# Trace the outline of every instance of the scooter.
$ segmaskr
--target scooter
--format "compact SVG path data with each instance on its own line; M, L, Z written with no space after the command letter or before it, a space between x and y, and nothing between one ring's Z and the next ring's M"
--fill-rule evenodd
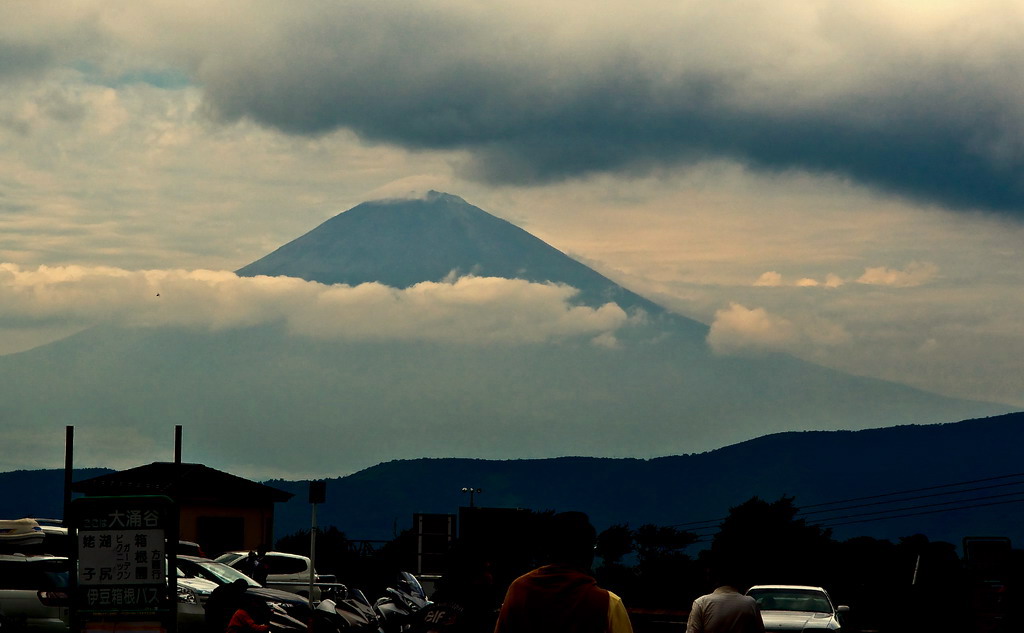
M412 574L403 571L399 573L396 586L387 588L384 596L376 601L375 606L380 615L381 621L381 629L386 633L399 633L410 631L414 625L419 622L422 611L432 603L427 598L421 583Z
M306 633L308 630L308 624L288 614L280 604L272 603L270 607L269 625L272 633Z
M339 588L337 599L326 599L321 601L313 613L313 633L319 633L378 633L382 630L378 612L361 591L357 589Z

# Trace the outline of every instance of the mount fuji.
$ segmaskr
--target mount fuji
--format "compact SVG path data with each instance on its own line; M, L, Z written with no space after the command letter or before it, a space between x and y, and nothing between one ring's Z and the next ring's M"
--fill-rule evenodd
M612 303L628 316L628 324L616 330L613 344L599 345L585 335L496 345L431 338L298 337L279 322L216 330L181 327L135 328L100 326L27 352L0 357L0 437L32 431L61 434L64 424L74 424L81 435L99 431L127 438L123 447L163 443L176 423L183 425L186 460L268 476L337 476L390 460L425 457L536 458L564 456L651 457L701 452L780 431L854 429L956 421L1007 412L1005 406L947 398L894 383L846 374L778 353L749 358L715 356L706 343L708 326L667 310L611 281L519 228L452 195L433 192L420 199L367 202L350 209L236 272L242 278L289 276L326 285L374 284L395 289L419 288L425 282L448 283L461 277L513 279L571 289L570 308L597 310ZM139 454L139 463L155 460Z

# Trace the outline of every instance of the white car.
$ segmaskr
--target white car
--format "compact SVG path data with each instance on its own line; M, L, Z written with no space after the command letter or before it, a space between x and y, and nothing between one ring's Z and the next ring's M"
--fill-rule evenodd
M308 557L284 552L271 551L266 553L265 558L269 568L266 582L266 586L290 592L309 598L309 586L311 561ZM222 554L214 560L227 565L248 574L245 568L248 551L235 551ZM312 602L318 602L321 598L321 588L315 584L313 589ZM333 580L314 573L314 583L321 583Z
M177 588L177 621L178 633L201 633L205 627L205 604L212 592L219 585L206 579L186 577L181 571L177 570L176 584Z
M29 556L18 554L10 555L0 554L0 630L27 631L31 633L66 633L69 615L68 582L68 564L66 558L51 556Z
M44 555L0 555L0 632L13 631L29 633L68 633L70 616L69 573L70 563L67 557ZM179 633L202 633L205 613L203 606L216 584L207 580L179 577L177 581L177 616Z
M820 587L796 585L758 585L750 588L746 593L755 599L760 610L766 633L777 633L797 631L842 631L842 616L850 610L846 605L835 606L826 591Z

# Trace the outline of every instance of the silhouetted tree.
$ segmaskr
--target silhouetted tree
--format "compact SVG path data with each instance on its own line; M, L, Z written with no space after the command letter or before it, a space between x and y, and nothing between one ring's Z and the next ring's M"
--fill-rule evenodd
M315 565L318 573L335 575L340 583L370 592L383 582L390 582L392 578L382 579L377 571L390 553L382 557L378 551L368 558L360 555L353 542L348 539L345 533L332 526L318 530L316 542L317 548ZM310 530L300 530L277 540L275 550L308 556L310 549Z
M620 564L623 558L635 550L634 534L627 524L615 524L601 532L598 536L595 553L601 560L603 565L613 565Z
M634 534L635 551L637 555L638 603L667 608L687 608L690 602L685 598L693 584L692 576L695 569L692 559L682 550L697 541L697 535L672 527L646 524L639 527Z
M669 527L646 524L633 531L627 524L613 525L598 535L596 554L602 559L602 563L595 571L599 583L623 597L631 606L685 607L683 596L688 593L687 588L692 586L692 560L682 550L695 542L697 537L692 533ZM620 562L629 554L636 554L636 564L630 567Z
M635 586L637 579L634 567L625 563L623 559L635 551L634 532L627 524L616 524L599 533L595 550L596 558L595 577L601 586L614 592L627 600L627 604L632 604L631 600L636 593Z
M824 584L829 570L828 556L832 542L830 530L808 524L802 519L796 517L797 510L792 497L784 496L778 500L770 503L755 497L731 509L714 538L710 552L711 565L730 569L734 578L746 585L761 584Z

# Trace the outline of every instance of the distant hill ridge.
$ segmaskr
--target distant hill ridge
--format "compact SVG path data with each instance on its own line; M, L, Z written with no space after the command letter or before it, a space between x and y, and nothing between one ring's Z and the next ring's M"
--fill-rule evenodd
M1024 546L1024 473L1018 451L1024 440L1024 412L948 424L904 426L856 431L814 431L773 434L705 453L657 458L650 460L572 457L532 460L429 459L395 460L327 481L327 502L318 508L320 526L334 525L353 538L390 539L395 528L409 527L413 512L454 513L469 500L459 490L468 485L484 489L475 499L480 506L587 511L602 528L615 523L674 525L721 518L729 509L755 495L771 501L788 494L801 506L1000 477L1002 488L847 510L837 515L857 515L834 529L840 538L864 535L893 539L916 533L957 543L967 535L1007 535ZM55 516L60 513L61 471L0 472L0 517ZM308 528L309 514L305 481L270 480L263 483L295 493L294 499L277 507L276 532L278 536ZM960 499L967 505L986 495L1020 492L1020 496L975 501L979 507L956 511L940 506L902 512L916 515L894 520L866 513ZM76 480L91 477L104 471L76 471ZM807 515L808 520L821 521L838 514ZM933 490L928 494L985 485L981 484Z

